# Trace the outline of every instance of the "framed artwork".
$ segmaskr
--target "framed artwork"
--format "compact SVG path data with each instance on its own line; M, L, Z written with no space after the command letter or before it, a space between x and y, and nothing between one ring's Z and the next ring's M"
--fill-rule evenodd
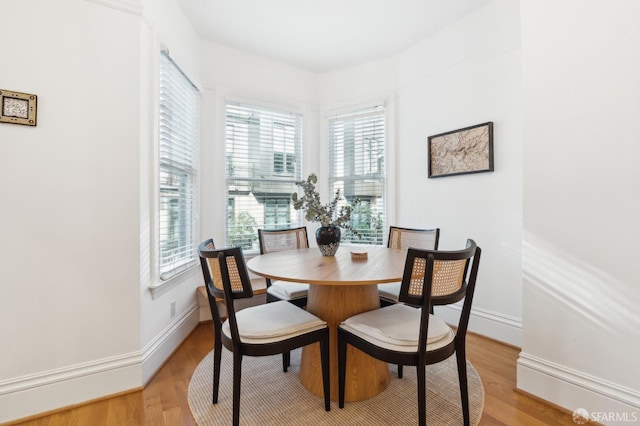
M0 122L19 124L31 126L36 126L37 102L37 96L32 94L23 93L5 90L0 89Z
M428 137L428 177L432 178L473 173L489 172L494 170L493 151L493 122L488 122Z

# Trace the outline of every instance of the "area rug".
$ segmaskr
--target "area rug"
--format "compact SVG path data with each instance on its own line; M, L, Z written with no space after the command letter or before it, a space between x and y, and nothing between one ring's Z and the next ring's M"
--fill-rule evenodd
M301 350L291 352L291 366L286 374L282 370L282 359L280 355L265 357L243 357L242 372L240 420L241 425L314 425L406 425L417 424L417 388L415 367L404 366L404 378L398 380L395 366L391 366L391 381L387 389L375 397L364 401L346 402L343 409L339 408L337 402L331 402L331 412L325 412L323 400L307 391L298 380ZM209 353L198 365L189 384L188 401L192 413L199 426L232 424L232 357L230 352L223 348L221 374L218 405L211 404L212 386L213 352ZM463 424L455 355L437 364L427 366L427 424L435 426ZM484 404L484 389L477 372L471 363L467 362L469 389L471 425L478 425Z

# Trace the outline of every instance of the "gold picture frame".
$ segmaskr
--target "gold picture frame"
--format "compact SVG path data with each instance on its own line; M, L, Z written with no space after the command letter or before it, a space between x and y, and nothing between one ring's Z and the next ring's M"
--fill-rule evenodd
M18 124L32 126L36 126L37 122L37 96L33 94L24 93L0 89L0 122Z

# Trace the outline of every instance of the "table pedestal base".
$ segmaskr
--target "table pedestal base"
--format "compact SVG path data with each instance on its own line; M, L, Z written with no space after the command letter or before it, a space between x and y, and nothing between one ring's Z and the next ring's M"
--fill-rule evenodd
M307 310L328 323L330 332L330 365L331 399L336 402L338 398L338 384L337 327L342 321L351 316L380 307L377 286L373 285L352 286L348 285L339 286L327 285L310 285ZM389 369L387 363L375 359L348 345L345 390L345 401L356 401L370 398L380 393L388 386L390 379ZM323 392L319 343L303 347L301 360L300 375L300 381L309 391L322 398Z

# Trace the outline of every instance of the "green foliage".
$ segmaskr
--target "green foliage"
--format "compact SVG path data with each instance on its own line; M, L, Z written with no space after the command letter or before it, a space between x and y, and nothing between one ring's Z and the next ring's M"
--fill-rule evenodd
M297 192L292 193L291 200L292 198L294 209L306 211L305 217L307 221L320 222L323 227L332 226L338 226L357 235L359 235L350 222L352 212L360 203L360 199L355 199L352 203L340 206L337 210L338 203L342 198L340 189L336 190L333 200L325 205L321 203L319 194L315 188L317 181L317 177L315 173L311 173L305 181L296 182L296 184L302 187L304 194L300 198Z
M246 211L242 211L234 218L229 218L230 222L228 228L228 234L227 238L229 247L236 247L240 246L244 249L250 249L254 248L254 245L258 238L257 235L257 229L258 225L255 219Z
M360 237L352 242L376 245L382 245L383 227L383 214L379 211L376 215L372 210L372 205L368 202L362 202L352 211L352 226Z

